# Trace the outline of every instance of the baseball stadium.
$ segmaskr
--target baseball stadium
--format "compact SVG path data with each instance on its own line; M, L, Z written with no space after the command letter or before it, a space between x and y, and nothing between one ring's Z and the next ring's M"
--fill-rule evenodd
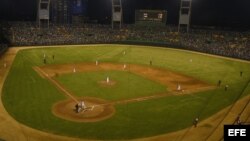
M225 141L224 125L231 125L245 127L250 125L250 28L237 29L233 26L226 28L215 26L195 25L197 13L191 15L191 11L195 8L197 1L193 0L179 0L175 3L171 3L177 8L175 15L170 7L158 8L154 1L146 0L144 5L142 0L137 3L138 8L125 0L109 0L108 5L110 17L100 14L101 20L97 17L93 20L90 13L96 3L91 0L36 0L34 13L35 20L1 20L0 31L0 141L86 141L109 140L158 141ZM177 18L176 24L171 23ZM103 2L98 6L104 6ZM133 12L133 17L129 16Z

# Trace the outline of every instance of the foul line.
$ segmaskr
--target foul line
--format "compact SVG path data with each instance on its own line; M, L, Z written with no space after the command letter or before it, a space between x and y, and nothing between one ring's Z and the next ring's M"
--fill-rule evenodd
M50 77L49 76L48 74L43 71L43 70L38 67L35 67L35 70L39 71L37 72L40 73L46 78L52 82L52 83L56 85L58 89L65 93L65 94L71 98L77 103L79 103L79 101L69 92L55 80Z
M125 104L129 103L138 102L149 100L163 98L161 97L166 97L172 95L177 95L190 94L191 96L191 93L197 92L205 90L213 89L216 87L211 86L209 87L198 88L193 90L182 92L184 91L172 92L168 92L161 94L154 95L141 97L134 98L130 99L120 100L109 102L103 104L93 105L94 107L103 106L115 105L120 104Z

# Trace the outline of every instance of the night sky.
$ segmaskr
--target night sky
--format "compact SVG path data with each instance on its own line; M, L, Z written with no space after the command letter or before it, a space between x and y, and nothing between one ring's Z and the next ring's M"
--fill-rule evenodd
M200 25L231 26L250 26L250 0L193 0L193 3L191 23L194 25ZM179 15L180 0L123 0L124 22L127 23L134 23L134 13L135 9L160 9L168 11L167 24L177 24ZM0 20L16 20L21 21L26 20L33 21L36 19L37 7L37 0L0 0ZM111 17L111 0L89 0L88 11L88 15L90 19L96 19L102 22Z

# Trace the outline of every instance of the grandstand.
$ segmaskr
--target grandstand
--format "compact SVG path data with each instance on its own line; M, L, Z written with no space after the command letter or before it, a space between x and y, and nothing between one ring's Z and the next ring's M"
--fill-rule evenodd
M250 42L250 32L248 31L243 32L231 31L216 30L202 29L191 29L189 33L185 33L178 32L177 26L164 26L166 27L158 26L160 27L151 26L147 27L143 26L141 27L137 25L125 25L120 29L111 29L109 25L89 24L85 24L82 26L73 26L61 25L59 26L55 25L51 25L50 28L38 28L35 24L26 22L16 22L11 24L11 33L9 36L12 46L24 46L43 45L82 44L105 43L131 43L140 44L142 43L160 45L170 47L180 48L190 50L213 54L248 60L250 60L250 50L249 46Z

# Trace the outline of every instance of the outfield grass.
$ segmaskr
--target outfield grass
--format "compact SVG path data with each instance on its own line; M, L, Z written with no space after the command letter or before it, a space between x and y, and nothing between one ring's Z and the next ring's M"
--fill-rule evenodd
M7 78L4 84L2 99L5 107L10 114L18 121L31 127L45 131L68 136L92 139L128 139L152 136L166 133L189 127L195 117L200 116L201 120L208 117L234 102L238 97L242 97L250 94L250 85L247 84L250 78L250 64L219 58L207 56L189 52L169 49L131 46L102 45L104 46L90 46L78 47L56 48L46 48L22 50L18 53ZM176 96L172 96L135 103L131 103L124 105L116 105L116 112L114 116L106 120L93 123L77 123L64 120L54 116L51 111L51 108L54 103L66 98L57 88L47 80L40 77L32 68L34 66L43 66L43 53L46 53L48 64L57 64L87 62L93 62L98 59L101 62L130 63L148 65L151 59L153 63L153 66L167 69L191 76L215 85L217 84L218 80L222 80L222 85L229 85L229 90L225 91L223 87L205 92L201 92L194 95ZM57 78L68 87L78 96L82 95L81 91L85 92L89 96L94 96L110 100L128 98L165 91L166 89L162 86L139 76L121 72L112 71L96 73L92 72L67 75ZM116 89L111 90L99 88L93 91L94 83L105 75L110 72L118 81ZM131 79L128 84L129 88L123 90L129 78ZM70 87L79 85L76 81L82 82L80 87ZM240 71L243 71L243 77L240 77ZM55 55L55 60L52 59L52 55ZM122 55L125 50L127 55ZM112 92L118 93L115 96Z

